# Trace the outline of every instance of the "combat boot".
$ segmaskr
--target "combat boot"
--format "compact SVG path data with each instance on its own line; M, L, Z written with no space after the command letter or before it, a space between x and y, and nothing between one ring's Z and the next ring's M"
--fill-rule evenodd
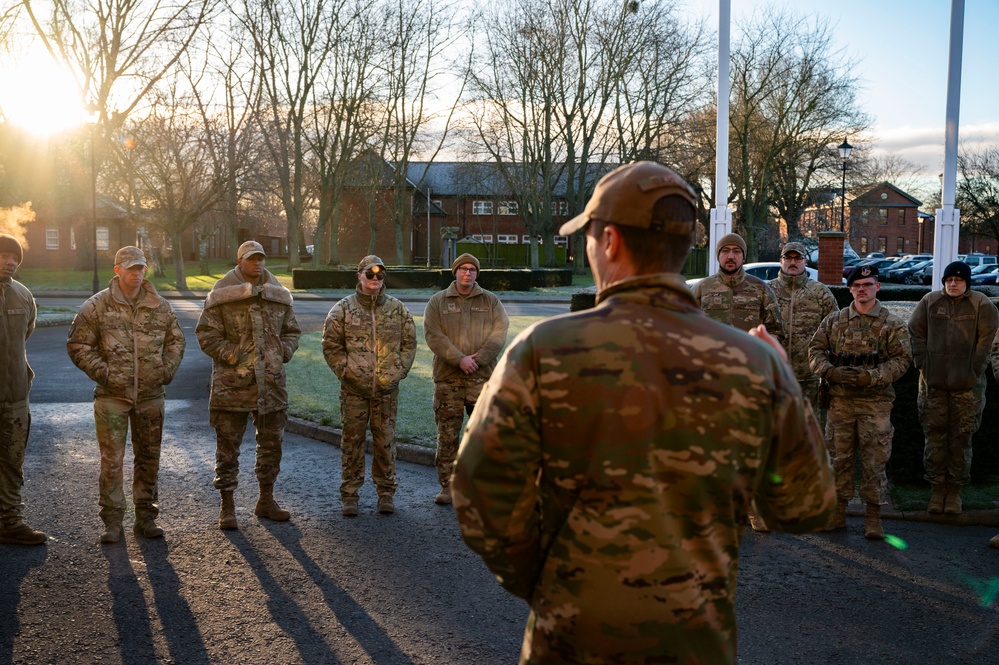
M235 512L235 507L234 502L233 491L221 490L221 505L218 523L221 530L233 530L238 528Z
M390 514L394 513L394 501L392 496L386 494L378 496L378 512L382 514Z
M274 499L273 494L273 484L265 484L261 483L259 497L254 510L256 516L276 521L288 521L290 517L290 513L278 505Z
M943 483L934 483L931 487L931 498L927 507L927 512L934 514L939 514L944 511L945 501L947 492L946 491L947 486Z
M847 527L846 518L846 514L848 503L846 500L838 499L836 509L828 524L824 527L823 531L832 531L844 529Z
M884 539L884 532L881 521L880 514L880 505L875 503L866 503L865 530L865 537L869 539Z
M989 542L989 546L995 548L999 549L999 535L995 535Z
M145 517L141 518L137 517L133 529L135 535L147 538L156 538L164 536L164 530L156 524L154 518L150 517Z
M23 522L15 526L0 528L0 544L35 545L45 544L48 536L44 533L33 529Z
M953 515L961 514L962 510L962 503L961 494L962 486L953 484L947 484L943 513Z
M117 543L121 540L123 533L123 528L121 522L112 522L107 524L105 529L99 539L101 543L110 544Z
M748 513L749 521L751 527L754 531L762 533L768 533L770 530L761 516L758 515L754 506L750 506Z
M451 491L449 486L444 486L436 496L435 499L435 503L438 505L448 505L452 503L452 498Z
M355 497L347 497L342 500L342 515L345 517L354 517L358 515L358 499Z

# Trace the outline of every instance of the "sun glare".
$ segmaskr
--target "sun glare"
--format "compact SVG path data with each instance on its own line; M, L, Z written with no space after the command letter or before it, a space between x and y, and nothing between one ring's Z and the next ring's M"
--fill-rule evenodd
M48 136L80 124L84 118L81 102L72 77L64 70L60 68L44 50L34 49L5 66L0 66L0 111L8 121L36 135Z

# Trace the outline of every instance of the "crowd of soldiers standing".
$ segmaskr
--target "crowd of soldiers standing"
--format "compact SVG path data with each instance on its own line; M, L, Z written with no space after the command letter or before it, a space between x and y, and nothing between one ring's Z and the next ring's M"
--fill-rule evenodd
M113 277L106 288L87 300L73 319L67 342L68 357L94 382L94 421L100 454L99 505L104 528L99 542L109 544L121 541L126 507L122 468L130 430L134 457L132 488L136 536L158 538L165 532L158 524L158 477L164 417L165 387L173 380L185 352L185 339L173 309L145 277L147 261L139 247L127 246L116 251ZM208 295L194 332L202 351L213 359L208 421L216 434L214 487L220 492L219 529L238 529L234 494L238 485L240 447L249 421L254 423L256 445L254 471L259 487L255 516L285 522L291 515L274 499L288 409L285 367L297 350L302 332L294 315L292 294L265 268L266 255L261 244L249 240L238 248L236 266L217 282ZM379 513L393 514L396 473L395 425L399 386L414 362L417 343L414 321L404 304L384 292L385 265L373 254L360 260L356 292L334 305L327 316L321 341L325 360L340 382L342 434L342 515L357 516L358 494L364 479L364 439L369 423L375 450L371 476L377 492ZM505 343L509 320L498 298L475 283L480 261L465 253L451 265L456 281L429 301L425 315L426 341L434 352L434 412L438 430L436 466L442 489L433 500L440 505L451 504L449 485L465 410L470 412ZM0 358L0 543L32 545L45 544L48 536L23 522L23 459L30 426L29 394L32 376L24 344L34 330L37 308L28 288L12 279L24 253L14 236L0 235Z
M890 417L895 395L892 385L913 363L919 372L918 413L925 437L924 458L925 478L931 484L930 514L961 514L961 489L971 481L972 437L980 426L985 403L985 373L991 361L999 379L999 311L987 296L971 289L970 266L957 260L944 268L942 288L921 298L907 324L876 299L880 288L877 267L857 266L846 278L854 302L841 310L828 287L810 278L805 269L807 253L802 243L790 242L782 247L779 276L767 282L746 273L742 267L746 254L745 240L735 233L720 238L715 247L720 271L696 284L694 294L707 316L748 331L761 324L782 342L803 393L819 411L836 480L838 508L825 530L846 529L846 507L854 495L854 460L858 450L861 473L859 496L866 506L865 536L872 539L884 538L879 512L887 500L886 464L891 453L893 430ZM766 523L750 512L752 529L766 533ZM999 548L999 535L989 543Z

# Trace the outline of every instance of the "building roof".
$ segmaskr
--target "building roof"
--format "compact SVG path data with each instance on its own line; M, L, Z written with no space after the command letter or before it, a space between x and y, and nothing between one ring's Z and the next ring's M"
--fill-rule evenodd
M873 197L884 188L886 188L894 192L908 201L914 206L921 206L922 202L902 190L887 182L883 182L861 194L848 203L852 206L863 206L867 205L885 207L899 207L906 204L890 203L886 203Z
M481 196L485 197L514 196L510 186L503 177L499 166L493 162L410 162L407 172L408 181L419 184L419 188L425 192L429 188L431 197L438 196ZM617 164L591 165L587 179L593 186L598 177L615 168ZM553 190L554 196L565 196L567 189L567 180L563 171Z

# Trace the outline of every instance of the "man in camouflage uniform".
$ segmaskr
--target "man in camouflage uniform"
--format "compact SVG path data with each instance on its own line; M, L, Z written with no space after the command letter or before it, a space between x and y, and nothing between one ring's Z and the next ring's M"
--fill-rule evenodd
M781 322L780 310L776 297L766 282L745 272L743 268L746 254L746 243L739 234L731 233L722 237L716 244L716 252L719 262L719 272L696 283L693 293L702 310L713 319L733 326L747 332L760 324L764 325L769 333L782 341L784 333Z
M826 530L846 529L846 508L854 493L854 455L859 451L862 475L859 497L866 503L865 536L871 539L883 539L884 533L880 518L880 507L887 499L886 463L890 456L893 432L890 415L895 395L892 384L906 372L912 357L909 335L904 322L885 308L876 297L880 287L876 266L859 266L850 273L847 282L854 299L850 306L826 317L813 337L809 348L811 368L815 374L829 382L831 399L827 417L826 436L830 448L837 485L837 510Z
M234 492L238 485L239 455L248 417L252 417L256 430L256 458L254 470L259 484L259 496L254 512L256 516L276 521L287 521L291 515L274 500L273 488L280 469L284 428L287 420L288 399L284 364L290 361L298 347L301 330L294 315L292 296L265 267L266 255L261 244L248 240L239 247L236 266L212 287L196 327L196 334L200 347L213 361L210 401L210 423L215 430L217 443L214 486L221 492L219 527L226 530L238 528L235 512Z
M585 228L586 251L598 290L596 308L535 323L513 341L481 393L462 441L451 485L462 537L482 557L504 587L531 604L520 663L736 663L735 596L739 545L752 499L775 528L802 533L822 527L835 504L832 477L816 421L775 339L759 328L760 340L705 317L679 274L692 243L695 224L695 193L674 171L649 161L619 167L600 181L583 213L560 228L564 236Z
M822 320L830 314L839 310L837 301L827 286L809 278L806 269L806 250L800 242L788 242L782 249L780 263L781 267L779 275L768 283L775 295L779 304L785 343L790 363L804 394L810 401L815 409L819 409L818 399L819 379L813 374L809 365L809 347L812 337ZM823 414L820 410L820 421Z
M372 479L378 495L378 511L383 514L394 513L394 494L397 488L395 426L398 404L399 383L407 376L415 359L417 342L414 322L407 308L398 300L386 294L384 286L385 266L379 257L370 254L359 262L356 292L334 305L325 320L322 345L325 360L340 382L340 406L342 426L341 458L342 466L341 498L343 516L352 517L358 515L358 496L365 474L364 441L369 422L373 441Z
M780 309L775 295L766 282L745 272L743 268L747 249L744 239L737 234L731 233L720 238L716 245L716 254L719 261L719 272L697 283L693 291L694 297L706 314L716 320L733 326L747 332L762 324L770 334L784 342L784 332L782 326ZM765 522L750 506L749 523L755 531L764 532L770 531Z
M465 413L471 413L484 383L489 377L505 344L509 323L505 308L494 294L480 287L475 281L480 267L477 257L466 253L456 258L451 267L455 280L448 288L433 295L425 308L424 327L427 345L434 354L433 365L434 393L433 403L437 432L437 445L435 463L441 488L434 502L443 506L451 503L450 480Z
M185 338L171 306L145 277L146 261L140 248L126 245L115 254L114 277L107 288L86 301L73 320L67 343L67 351L73 363L96 382L94 408L96 431L101 457L99 484L100 515L105 525L100 542L115 543L121 540L125 501L123 486L123 464L129 425L134 455L132 493L135 511L134 533L147 538L161 537L164 531L154 522L158 515L158 476L164 415L164 386L170 384L181 362L185 347Z
M927 510L931 513L961 514L961 488L969 483L972 458L972 437L979 428L985 404L985 372L989 364L992 343L999 328L999 309L983 294L971 290L971 268L966 264L957 260L944 268L941 290L926 294L916 306L908 325L914 364L920 372L918 403L919 418L925 435L924 461L925 477L931 484L932 494Z
M0 544L37 545L44 544L48 538L45 533L33 529L23 521L24 504L22 494L24 456L30 428L29 392L34 375L27 361L25 342L35 329L37 308L30 291L13 277L23 258L22 247L15 237L0 233Z

